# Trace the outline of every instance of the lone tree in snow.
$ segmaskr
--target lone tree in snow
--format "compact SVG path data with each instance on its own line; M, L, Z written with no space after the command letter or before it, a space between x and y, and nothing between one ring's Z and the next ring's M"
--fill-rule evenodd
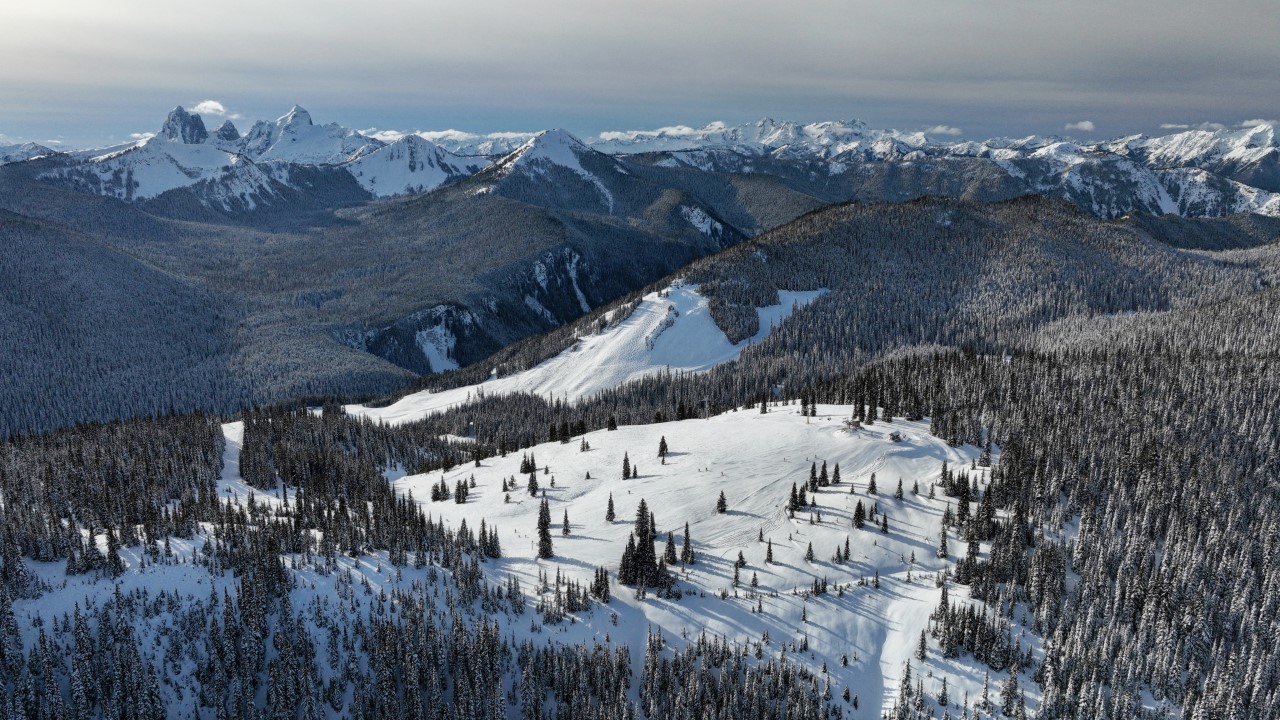
M688 522L685 523L684 533L680 561L685 565L692 565L695 561L695 555L691 545L690 531Z
M659 457L665 458L668 453L668 445L664 435L660 439L658 451Z
M716 512L722 514L727 511L727 501L723 491L719 495L716 505Z
M549 558L553 556L552 539L550 532L551 521L548 501L545 498L541 501L537 526L538 534L538 558Z

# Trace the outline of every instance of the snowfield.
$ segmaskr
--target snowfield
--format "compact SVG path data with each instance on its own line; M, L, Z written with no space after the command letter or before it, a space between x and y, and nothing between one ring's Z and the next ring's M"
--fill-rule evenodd
M926 498L945 461L953 468L969 468L979 451L972 447L952 448L929 435L927 422L882 422L854 431L843 425L852 408L820 405L816 418L801 418L798 405L782 405L762 415L753 407L707 419L618 428L584 435L590 449L582 452L578 440L533 447L539 485L550 502L555 558L536 559L536 524L539 501L528 495L518 453L446 472L398 477L392 485L422 502L442 477L450 488L459 480L477 481L466 504L426 501L424 506L448 525L477 527L481 519L500 528L504 557L489 567L495 580L511 572L535 588L540 572L561 573L588 584L596 567L605 566L614 578L641 498L656 516L660 554L669 531L679 549L686 522L698 560L680 573L681 600L637 599L633 590L615 585L611 604L557 630L566 642L609 638L630 643L638 658L648 627L660 628L672 641L704 632L733 641L757 640L767 633L774 649L820 670L825 661L837 695L845 685L861 700L856 717L875 717L893 704L904 663L925 674L926 692L934 691L944 675L956 702L980 696L984 676L971 659L942 660L931 638L931 655L923 665L914 657L921 630L925 630L941 596L934 577L965 553L961 538L949 538L951 558L938 559L939 532L948 497ZM785 507L792 487L808 481L811 464L839 466L842 483L819 490L816 505L789 518ZM868 510L874 505L890 519L887 536L874 527L852 528L853 509L860 500ZM620 479L624 453L638 469L639 479ZM808 596L814 580L828 580L832 589L822 597ZM832 562L847 537L852 553L850 562ZM748 562L734 588L734 564L740 551ZM665 463L656 454L661 437L671 448ZM963 586L948 587L953 602L967 597ZM807 636L810 653L800 653L790 646ZM714 512L719 493L726 494L727 513ZM616 520L604 520L610 495L615 503ZM759 598L751 598L751 575L759 580ZM513 478L517 488L504 494L501 482ZM571 531L562 536L562 517L567 510ZM775 563L765 564L768 541L772 543ZM904 499L893 497L899 478L904 484ZM874 472L879 493L866 494ZM900 443L887 438L895 430L904 436ZM1039 647L1029 633L1020 642ZM804 560L811 543L815 561ZM870 586L878 572L880 588ZM1022 687L1036 687L1024 676Z
M473 399L479 394L491 396L521 392L577 400L642 377L663 372L702 372L735 359L747 345L761 341L798 306L806 305L827 292L823 290L800 292L780 291L780 304L758 309L761 330L753 337L732 345L710 316L707 299L691 286L677 283L668 289L646 295L631 316L598 335L582 337L572 348L530 370L478 384L437 392L427 391L411 394L386 407L347 406L348 413L390 423L409 422Z
M801 417L798 404L775 404L766 415L751 407L710 418L597 431L567 444L543 444L530 449L538 464L539 499L529 496L518 453L419 476L388 468L387 480L447 526L498 527L504 557L482 565L494 586L518 576L532 605L543 591L539 578L566 577L588 584L597 566L610 569L613 599L556 625L542 625L537 616L495 616L506 636L561 643L602 642L627 643L640 663L648 631L658 630L678 648L704 634L733 643L768 639L767 652L828 672L836 699L847 686L860 705L849 717L875 718L894 704L899 678L907 662L931 698L946 677L956 717L965 698L978 699L985 674L970 656L944 660L931 637L926 661L915 659L918 640L941 596L934 578L965 552L963 542L951 537L950 558L937 558L940 523L949 499L927 497L944 463L966 471L979 453L974 447L953 448L928 434L928 422L881 422L856 430L845 426L851 407L819 405L816 417ZM14 605L27 643L36 640L32 616L57 617L120 588L164 589L195 601L235 587L230 573L214 575L189 560L208 536L173 543L176 564L144 564L136 550L121 550L128 569L116 580L63 575L63 563L30 563L52 589L37 600L19 600ZM657 519L659 558L669 531L679 548L687 522L696 563L676 570L681 599L663 599L615 584L617 568L641 498ZM393 568L384 552L338 560L369 592L355 595L361 612L372 612L383 592L423 585L431 569ZM255 495L239 476L238 456L243 424L224 424L225 464L218 494L236 504L282 505L282 495ZM813 505L789 517L785 507L793 484L804 485L813 463L840 468L841 483L819 489ZM338 594L339 577L295 568L300 584L290 597L295 608ZM554 558L536 559L535 526L541 496L550 501ZM431 486L443 479L449 486L475 478L467 503L429 501ZM852 526L853 509L859 501L889 518L887 535L869 522L860 530ZM165 614L137 631L145 637L169 632ZM1013 636L1040 655L1039 641L1014 622ZM637 467L638 478L623 480L620 473L624 455ZM966 589L951 583L948 588L952 602L966 602ZM815 580L829 582L829 593L815 597L809 592ZM747 563L734 587L734 563L740 551ZM837 563L832 558L848 539L851 559ZM1035 685L1023 677L1030 707L1036 707ZM670 445L665 463L656 455L661 437ZM716 498L724 492L728 511L716 513ZM617 513L613 522L604 519L611 496ZM985 469L967 470L986 487ZM567 510L571 532L563 536L561 520ZM1004 679L999 673L991 679L993 696ZM905 490L903 499L893 497L900 478ZM504 493L502 483L514 478L516 488ZM879 493L867 492L873 472ZM770 541L775 562L765 563ZM815 560L805 560L811 544Z

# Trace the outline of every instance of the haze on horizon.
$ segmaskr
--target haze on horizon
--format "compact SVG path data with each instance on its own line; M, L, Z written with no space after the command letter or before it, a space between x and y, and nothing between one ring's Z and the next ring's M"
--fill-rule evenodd
M721 120L736 124L767 116L805 121L858 118L873 126L913 130L937 127L963 137L1063 133L1092 139L1214 121L1229 125L1279 116L1280 15L1269 0L1225 0L1210 7L1190 0L1054 3L1043 0L923 0L909 4L824 0L792 4L743 0L611 2L491 0L487 2L382 0L356 5L329 0L236 1L176 6L156 0L51 0L41 3L12 2L0 6L0 26L9 29L0 48L0 137L85 147L127 140L131 134L157 130L169 108L215 99L208 115L237 118L242 130L255 119L274 119L296 102L311 110L317 122L405 130L454 128L482 132L563 127L579 134Z

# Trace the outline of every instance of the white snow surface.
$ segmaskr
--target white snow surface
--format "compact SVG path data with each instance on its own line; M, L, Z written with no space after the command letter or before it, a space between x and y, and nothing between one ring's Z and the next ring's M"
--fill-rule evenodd
M456 338L450 330L443 325L437 325L416 333L416 341L419 347L430 363L431 367L434 372L457 369L459 366L452 356L453 350L456 345Z
M662 372L704 372L719 364L735 360L746 346L761 341L798 306L803 306L825 294L826 290L797 292L780 291L780 304L759 309L760 329L756 336L732 345L710 316L707 299L699 294L695 287L677 283L668 289L645 296L630 317L596 335L581 337L573 347L529 370L477 384L438 392L425 391L411 394L386 407L346 406L349 413L391 423L407 423L478 397L523 392L572 400L580 399L640 378ZM674 308L674 322L668 323Z
M722 225L717 221L710 217L706 212L699 208L694 207L682 206L681 211L682 217L700 232L705 235L714 237L719 235L722 230Z
M504 557L481 565L493 585L514 574L532 600L539 596L539 572L587 582L601 565L615 576L640 498L656 516L659 554L670 531L679 547L687 524L696 562L677 570L682 599L639 598L615 583L611 602L574 615L573 622L533 629L527 616L492 615L503 636L540 643L626 642L638 669L649 629L660 631L669 645L684 647L703 633L733 643L769 638L765 660L782 655L817 672L826 664L837 704L845 687L860 698L857 717L876 718L893 705L898 678L909 661L931 698L945 676L954 701L980 696L984 671L969 655L946 660L931 637L926 661L916 660L914 648L941 596L933 578L963 553L963 542L950 537L950 558L937 558L940 524L949 499L926 497L944 461L957 469L968 468L979 450L969 446L954 448L928 434L928 422L895 421L850 430L843 423L851 407L819 404L816 418L801 417L795 404L774 404L767 415L749 407L710 418L597 431L582 436L591 448L583 453L578 442L534 446L539 482L551 506L554 558L537 560L534 542L538 502L519 487L502 493L502 480L519 475L520 458L514 454L427 475L387 467L384 473L394 488L419 500L425 510L451 528L485 522L498 531ZM65 575L64 562L28 564L52 588L37 599L17 599L13 605L27 645L36 641L36 615L48 622L90 599L146 587L153 596L161 587L190 604L237 588L231 572L214 574L191 560L210 537L208 527L191 539L173 538L174 563L143 563L139 547L121 549L126 568L122 576ZM383 551L337 561L373 590L355 594L356 612L373 613L377 594L426 585L429 569L394 568ZM281 508L283 499L295 500L292 487L254 493L239 476L242 422L223 425L226 448L218 495L225 501ZM814 506L789 517L784 508L792 486L807 481L812 463L840 468L842 483L818 490ZM301 567L289 569L300 580L290 596L292 607L305 608L316 598L334 601L339 574L323 575ZM442 477L449 485L474 477L475 485L466 504L423 501ZM858 502L888 516L890 533L851 527L852 510ZM173 616L161 612L136 629L146 646L158 635L172 632ZM1043 659L1040 641L1015 622L1012 635ZM1025 674L1019 679L1032 710L1039 701L1037 686ZM639 478L622 480L619 472L625 452L637 469ZM966 588L952 584L948 590L952 602L970 603ZM733 585L733 564L741 551L746 561L737 589ZM851 560L838 564L831 558L848 538ZM814 579L831 583L827 595L809 596ZM661 437L671 449L664 463L655 455ZM716 497L724 492L728 512L715 513ZM161 689L170 705L179 701L167 684ZM798 652L793 645L807 636L810 652ZM1004 673L992 673L992 693L996 694ZM618 519L604 520L610 496ZM986 470L969 471L985 489ZM899 478L906 492L900 501L893 496ZM758 596L749 598L752 575L758 579ZM564 537L561 520L567 510L571 529ZM874 472L879 493L871 496L868 485ZM764 562L771 540L774 563ZM890 441L889 432L902 433L901 442ZM815 560L804 559L811 543Z

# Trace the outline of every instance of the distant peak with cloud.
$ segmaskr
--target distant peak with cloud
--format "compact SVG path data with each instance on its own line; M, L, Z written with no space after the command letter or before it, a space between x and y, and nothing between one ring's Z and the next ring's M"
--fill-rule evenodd
M210 99L206 99L193 104L191 112L202 115L210 115L220 117L224 117L234 120L243 117L238 113L232 112L222 103L216 100Z

